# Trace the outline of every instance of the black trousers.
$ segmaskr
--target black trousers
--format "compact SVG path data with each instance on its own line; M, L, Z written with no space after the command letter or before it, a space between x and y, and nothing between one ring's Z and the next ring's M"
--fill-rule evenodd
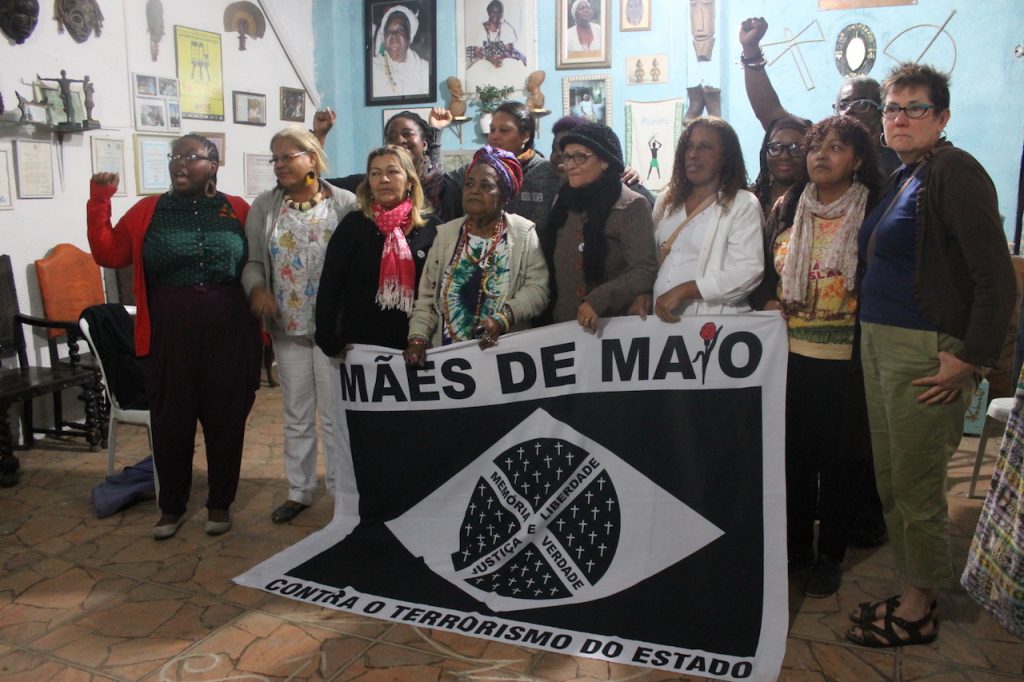
M786 405L786 464L788 548L790 561L814 556L814 520L820 519L817 554L841 561L844 557L851 527L862 506L862 483L870 472L870 434L867 423L862 383L852 361L816 359L789 353Z
M150 353L144 361L154 440L154 460L160 485L159 506L163 514L185 514L190 495L197 423L202 424L209 472L209 495L206 505L209 509L229 509L235 497L239 480L245 426L259 382L261 350L257 323L250 313L244 292L239 284L154 287L147 293L152 330Z

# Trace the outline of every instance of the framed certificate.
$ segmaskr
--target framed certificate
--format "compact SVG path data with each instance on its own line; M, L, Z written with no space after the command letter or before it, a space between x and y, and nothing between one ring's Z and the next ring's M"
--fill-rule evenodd
M254 197L267 190L275 187L277 181L271 162L271 154L254 154L244 153L244 179L246 196Z
M8 150L0 150L0 210L9 210L13 209L12 195L13 191L12 180L12 171L10 154Z
M14 140L14 146L18 197L22 199L39 198L52 198L54 194L52 144L47 142L28 140Z
M135 155L136 193L141 195L152 194L160 194L169 190L170 184L170 179L168 155L171 151L172 144L176 137L167 135L158 135L136 134L134 137Z
M91 147L92 169L93 174L106 172L119 174L120 182L114 196L127 196L124 156L124 139L117 139L97 137L91 137Z

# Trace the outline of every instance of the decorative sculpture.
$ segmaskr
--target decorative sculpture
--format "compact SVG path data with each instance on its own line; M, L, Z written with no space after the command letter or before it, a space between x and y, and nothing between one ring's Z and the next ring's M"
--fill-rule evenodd
M650 76L652 82L656 82L660 81L661 75L661 70L656 56L652 61Z
M446 83L451 97L447 106L453 117L457 119L464 119L465 117L467 106L461 81L456 76L452 76L446 79Z
M147 30L150 36L150 42L151 58L153 62L157 61L159 54L159 44L163 37L165 32L164 25L163 6L161 0L147 0L146 6Z
M645 77L645 73L641 59L637 59L635 67L633 74L633 79L635 83L643 83Z
M37 25L40 8L37 0L0 0L0 29L17 44L23 44L32 33Z
M98 122L92 118L92 113L94 106L94 84L86 74L83 78L83 82L84 104L86 112L86 118L83 124L87 126Z
M263 37L266 29L266 21L260 9L254 4L245 0L230 3L226 8L224 15L224 31L238 32L239 50L242 51L246 50L246 36L256 39Z
M690 0L690 28L693 38L693 42L698 62L709 62L711 59L714 43L716 5L714 0Z
M545 72L542 70L532 71L528 76L526 81L527 101L527 106L531 109L537 112L544 111L545 97L540 88L545 79Z
M70 84L74 82L83 83L86 81L79 79L71 79L67 77L66 72L63 68L60 72L60 78L45 78L37 74L37 79L41 81L48 81L57 83L59 89L60 97L64 107L65 114L67 119L66 123L58 124L65 126L77 125L73 118L73 103Z
M96 0L54 0L54 18L58 23L58 32L63 33L66 29L72 39L79 43L84 43L93 31L96 36L100 36L104 18Z

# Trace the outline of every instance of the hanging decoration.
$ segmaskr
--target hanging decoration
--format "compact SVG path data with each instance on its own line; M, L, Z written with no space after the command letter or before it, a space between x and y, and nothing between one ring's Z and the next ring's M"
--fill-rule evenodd
M99 38L103 25L104 17L96 0L54 0L54 18L58 23L58 32L62 33L66 30L75 42L84 43L94 31Z
M40 8L37 0L0 0L0 28L7 36L18 44L23 44L28 37L32 34L38 22Z
M159 54L159 45L165 33L165 28L163 12L163 6L161 0L147 0L146 7L147 29L150 36L150 48L152 61L157 61Z
M266 21L260 9L254 3L243 0L228 5L224 14L224 30L238 33L240 51L246 50L246 36L256 39L263 37L266 29Z

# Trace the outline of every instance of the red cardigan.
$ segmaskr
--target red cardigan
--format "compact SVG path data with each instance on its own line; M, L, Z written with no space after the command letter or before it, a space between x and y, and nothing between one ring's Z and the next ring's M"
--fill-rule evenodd
M118 222L116 227L112 227L110 198L117 191L114 186L91 182L90 187L90 198L87 204L88 239L94 260L102 267L117 268L134 264L133 287L137 305L135 332L136 355L140 356L149 355L151 332L142 252L145 235L160 196L147 196L130 208ZM241 197L225 195L240 222L240 228L243 232L249 206Z

